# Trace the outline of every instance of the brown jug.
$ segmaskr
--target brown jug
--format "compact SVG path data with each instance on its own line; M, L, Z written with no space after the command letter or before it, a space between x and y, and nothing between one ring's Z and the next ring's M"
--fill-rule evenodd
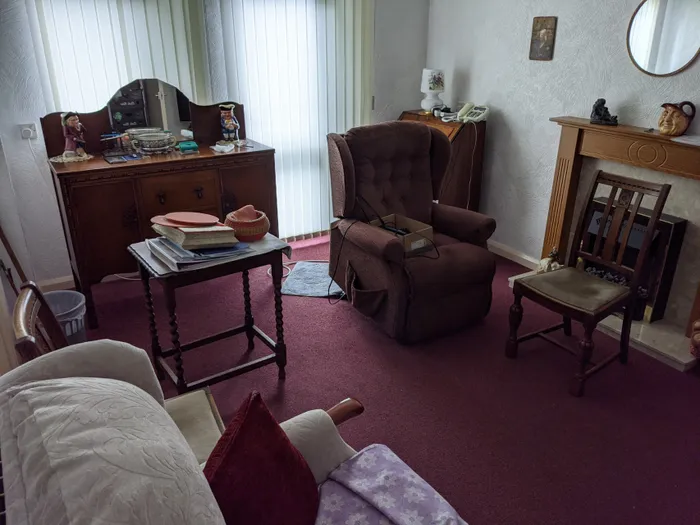
M662 105L663 111L659 121L659 130L661 134L671 136L681 136L686 132L692 121L696 113L696 109L695 104L685 101L678 104L666 103ZM686 106L690 108L690 113L687 113L684 109Z

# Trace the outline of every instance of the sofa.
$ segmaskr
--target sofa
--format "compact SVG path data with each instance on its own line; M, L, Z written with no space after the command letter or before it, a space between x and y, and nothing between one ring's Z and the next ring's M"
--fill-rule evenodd
M125 343L103 340L73 345L39 357L0 377L0 450L4 483L4 500L7 524L128 523L175 525L187 523L225 523L202 472L202 466L221 435L223 425L206 391L194 392L166 401L145 351ZM357 453L340 436L331 415L322 410L312 410L282 423L281 427L308 464L317 483L322 483L333 469Z
M486 248L486 243L497 227L494 219L479 213L435 202L450 158L450 142L442 132L417 122L391 122L351 129L345 134L328 134L328 142L334 216L338 219L331 228L329 272L355 308L378 323L385 333L403 343L413 343L454 332L480 320L489 313L492 297L492 283L495 273L495 258ZM408 255L396 234L367 223L390 214L399 214L433 226L434 248L428 252Z

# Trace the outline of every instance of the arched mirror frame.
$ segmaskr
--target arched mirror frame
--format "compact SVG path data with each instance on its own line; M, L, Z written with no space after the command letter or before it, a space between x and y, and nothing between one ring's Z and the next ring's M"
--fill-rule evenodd
M243 104L233 101L227 100L204 106L196 104L189 99L191 127L196 142L201 145L212 145L222 138L221 134L220 113L219 105L231 103L235 106L234 113L240 125L239 135L241 139L246 139L246 130L244 108ZM113 131L113 127L110 115L109 104L125 86L122 86L106 103L105 107L92 112L78 112L81 121L88 131L86 135L86 150L90 153L100 152L106 149L105 143L101 141L101 134ZM59 111L50 113L40 118L44 141L48 157L60 156L65 148L65 141L61 119L62 113L75 110L72 108L66 108ZM137 80L150 80L145 78L131 80L126 86ZM174 88L179 90L178 86L170 84Z
M700 47L695 54L685 65L674 71L662 74L653 73L641 67L635 59L630 48L630 39L633 23L638 13L647 0L642 0L635 10L630 19L626 37L626 46L629 57L633 64L642 72L650 76L659 77L669 77L680 73L689 68L700 56Z

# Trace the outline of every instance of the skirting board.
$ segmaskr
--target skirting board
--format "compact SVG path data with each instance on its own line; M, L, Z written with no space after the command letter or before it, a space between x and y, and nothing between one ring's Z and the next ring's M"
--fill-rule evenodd
M531 270L537 269L540 261L526 254L496 241L490 240L487 242L488 250L495 254L517 263Z
M490 252L517 263L529 269L536 269L539 264L538 260L526 254L496 241L490 240L486 242ZM72 276L66 276L57 278L45 280L38 283L40 288L45 292L57 290L68 290L74 288L74 282ZM134 279L138 280L138 275L134 275ZM109 277L104 280L111 280Z
M44 280L37 283L43 292L47 292L59 290L69 290L74 289L74 282L72 276L66 276L62 277L57 278Z
M62 277L40 281L38 284L41 290L45 292L60 290L71 290L75 288L75 284L71 275ZM118 275L111 275L104 278L101 282L109 282L122 279L128 280L141 281L138 272L134 272L128 274Z

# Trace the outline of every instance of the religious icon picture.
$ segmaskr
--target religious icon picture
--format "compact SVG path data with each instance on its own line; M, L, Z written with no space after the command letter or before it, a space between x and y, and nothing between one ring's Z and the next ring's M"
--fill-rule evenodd
M534 17L529 58L533 60L547 61L552 60L556 35L557 17Z

